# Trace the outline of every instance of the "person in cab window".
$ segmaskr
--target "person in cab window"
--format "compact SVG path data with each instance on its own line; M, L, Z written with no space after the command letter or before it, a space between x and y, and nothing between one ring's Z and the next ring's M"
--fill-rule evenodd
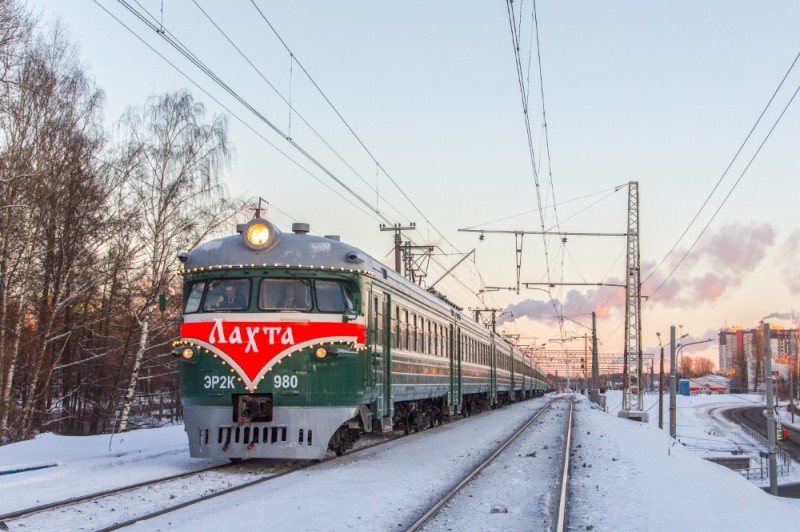
M284 289L284 293L279 303L278 307L281 309L300 309L305 308L305 304L298 295L295 284L287 284Z
M223 290L223 294L219 296L216 307L218 309L244 309L246 306L246 301L244 297L238 293L236 287L232 284L227 284Z

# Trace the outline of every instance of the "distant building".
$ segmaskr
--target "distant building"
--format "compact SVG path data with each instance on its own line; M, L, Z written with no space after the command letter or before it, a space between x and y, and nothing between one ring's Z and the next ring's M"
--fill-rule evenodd
M733 377L731 387L735 390L760 391L763 387L763 361L758 354L758 340L763 328L745 329L739 326L719 330L719 366L722 373ZM798 329L784 329L778 326L771 326L770 331L770 349L773 359L787 356L792 357L798 357Z
M730 393L729 379L719 375L705 375L707 376L689 379L690 385L690 394L711 394Z

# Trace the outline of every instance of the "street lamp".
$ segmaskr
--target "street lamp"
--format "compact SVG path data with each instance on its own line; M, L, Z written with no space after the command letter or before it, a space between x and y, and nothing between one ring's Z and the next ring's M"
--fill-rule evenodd
M677 359L680 350L691 345L695 345L713 341L713 339L706 339L699 341L678 345L676 350L675 335L675 326L671 326L670 331L670 344L671 358L670 362L671 366L670 371L670 434L671 438L676 438L676 383L677 377L676 373ZM681 339L689 335L688 334L681 336Z
M681 357L680 352L683 348L688 346L711 342L714 338L705 339L700 341L692 342L684 344L677 345L676 356L676 360L679 356ZM681 339L689 335L687 334L681 337ZM681 363L682 362L682 358L680 358Z
M661 339L661 332L656 332L660 348L660 362L659 385L659 429L663 429L663 399L664 377L664 346ZM679 339L680 340L688 336L688 333L681 336Z
M658 417L658 428L663 430L663 398L664 376L664 347L661 338L660 332L656 332L656 333L660 347L660 360L659 383Z

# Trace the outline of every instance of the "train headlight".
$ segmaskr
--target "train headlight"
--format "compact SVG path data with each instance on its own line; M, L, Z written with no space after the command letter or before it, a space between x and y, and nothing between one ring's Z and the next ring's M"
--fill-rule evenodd
M249 226L247 230L246 237L249 243L254 246L260 247L265 245L269 241L270 233L269 227L264 223L254 223Z
M278 240L280 233L271 223L264 219L260 218L254 218L244 225L237 226L237 230L242 233L243 238L245 245L251 249L258 251L267 249L273 246Z
M182 347L178 347L174 348L171 352L172 355L180 360L189 362L193 362L197 353L197 351L193 347L187 346Z
M328 354L328 353L327 349L323 347L320 347L315 350L314 355L315 353L316 358L321 360L325 358Z

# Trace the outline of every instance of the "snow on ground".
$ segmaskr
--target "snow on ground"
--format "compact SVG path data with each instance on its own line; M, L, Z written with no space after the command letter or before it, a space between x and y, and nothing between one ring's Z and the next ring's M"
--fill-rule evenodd
M671 439L668 434L668 416L665 410L664 432L657 429L657 410L651 410L651 423L643 424L624 420L612 415L586 415L589 404L582 401L576 429L576 450L572 472L573 499L582 501L571 523L573 529L614 530L783 530L800 519L800 500L772 497L737 473L702 459L697 454L696 450ZM695 396L679 397L677 414L678 440L696 442L725 426L725 422L703 416L703 412L719 411L720 406L738 407L754 399L749 396ZM616 396L609 393L609 408L614 406L612 399Z
M754 396L678 397L678 443L668 437L668 401L665 396L664 431L658 430L656 409L650 408L650 424L627 421L617 417L619 394L608 393L609 413L600 412L581 397L577 407L572 476L573 512L570 528L576 530L673 530L729 529L744 530L784 529L788 524L800 522L800 500L773 498L735 472L700 458L706 447L721 445L734 432L719 412L722 407L738 406L759 399ZM496 443L531 415L544 401L539 399L469 418L364 451L139 524L139 530L200 529L253 524L288 530L398 530L410 524L411 514L418 514L459 475L483 455L485 447ZM0 513L98 490L205 467L216 462L189 458L182 426L131 432L115 436L109 452L109 435L78 438L44 435L34 440L0 447L0 472L25 464L58 462L55 467L0 476ZM541 467L549 454L543 451L544 440L527 435L513 451L512 460L485 473L483 495L473 492L471 512L453 528L461 530L535 530L538 522L526 527L516 517L523 514L536 515L529 506L547 503L546 495L531 496L530 489L507 489L526 480L550 488L555 482ZM531 428L544 435L552 417ZM510 514L491 514L492 506L505 505ZM658 397L647 395L647 409ZM537 458L525 457L525 452L537 451Z
M81 437L60 436L48 433L31 440L0 447L0 514L117 487L169 476L225 462L189 458L186 435L182 425L156 429L140 430L114 435L113 439L108 435ZM41 469L10 474L2 473L32 467L52 466Z
M560 400L540 416L530 430L522 434L494 461L448 502L434 518L423 529L427 531L444 530L551 530L553 511L558 501L555 493L558 489L559 467L563 458L563 433L566 426L569 403Z

